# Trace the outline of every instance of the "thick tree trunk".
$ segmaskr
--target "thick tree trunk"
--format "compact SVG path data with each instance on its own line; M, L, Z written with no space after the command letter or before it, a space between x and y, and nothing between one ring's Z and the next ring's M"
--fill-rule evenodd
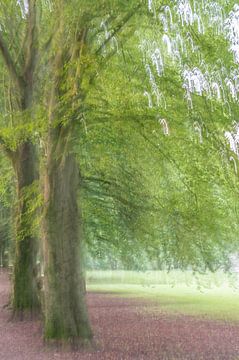
M11 157L16 176L17 184L17 204L16 215L17 219L16 224L16 243L15 258L13 278L13 311L16 316L23 316L25 312L35 313L39 310L40 304L37 285L37 271L36 262L38 245L36 236L34 236L32 229L32 224L34 220L34 216L31 209L31 203L33 200L34 192L31 186L36 186L35 182L39 180L38 167L38 163L36 155L36 151L34 145L29 142L25 142L13 153Z
M45 210L43 226L44 240L44 257L45 265L44 288L45 298L44 302L45 310L45 339L59 341L63 343L79 344L87 342L91 339L92 335L89 323L87 309L85 293L85 281L82 263L82 242L81 225L77 201L77 195L79 184L79 169L74 154L70 152L70 146L66 129L62 128L52 130L49 137L48 150L47 169L45 179Z

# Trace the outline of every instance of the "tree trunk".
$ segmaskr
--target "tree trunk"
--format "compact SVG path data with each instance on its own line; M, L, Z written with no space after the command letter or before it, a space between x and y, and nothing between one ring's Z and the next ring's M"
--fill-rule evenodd
M26 312L34 313L38 311L40 306L37 285L37 263L36 265L38 247L37 238L34 234L32 229L34 218L31 207L34 200L34 192L32 187L35 186L39 178L38 165L35 146L29 142L25 142L19 146L17 150L12 154L11 158L16 175L17 185L17 204L16 215L17 219L16 224L16 241L15 260L13 274L13 309L14 315L21 316Z
M85 288L85 281L82 262L83 257L82 252L82 240L81 223L77 200L77 194L79 186L79 169L75 157L70 148L69 134L66 128L57 127L49 132L47 167L45 178L45 189L44 193L45 207L45 211L43 224L44 242L44 259L45 265L44 284L45 328L44 334L46 340L55 340L61 343L81 344L90 341L92 335L89 323L87 310Z
M14 270L13 297L13 302L14 314L18 313L22 314L26 310L34 311L39 308L39 303L37 287L36 270L37 240L32 231L33 222L34 222L31 206L33 196L29 192L31 187L38 178L38 164L35 146L28 140L17 146L17 150L13 151L5 144L5 150L11 160L15 171L17 182L17 200L16 247ZM21 113L24 119L26 110L29 115L33 104L33 96L35 81L34 75L38 58L38 11L37 0L27 0L27 12L24 17L25 29L22 39L22 43L20 47L22 56L12 57L11 44L12 40L9 38L9 43L5 43L4 37L0 31L0 54L5 64L9 77L11 80L9 90L13 95L14 101L9 107L9 113L15 111Z

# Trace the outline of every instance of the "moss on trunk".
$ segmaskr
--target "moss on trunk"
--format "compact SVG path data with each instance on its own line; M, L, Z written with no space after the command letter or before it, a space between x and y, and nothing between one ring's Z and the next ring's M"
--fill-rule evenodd
M92 335L89 323L85 295L85 282L82 264L82 244L81 225L77 200L77 195L79 184L79 170L74 154L70 152L67 132L63 128L58 132L59 129L52 130L49 139L49 150L47 164L47 169L45 179L45 210L43 227L44 229L44 254L45 266L44 289L45 296L44 303L44 311L45 317L44 334L46 340L56 340L75 344L89 341Z
M31 208L35 193L32 188L36 185L39 177L38 170L38 163L36 155L36 150L33 144L29 142L25 142L13 153L11 157L15 172L17 181L17 185L16 232L16 244L13 280L13 311L16 316L21 316L26 312L35 313L39 311L40 303L38 294L37 279L37 267L36 263L37 259L37 251L38 247L37 238L33 233L34 214Z

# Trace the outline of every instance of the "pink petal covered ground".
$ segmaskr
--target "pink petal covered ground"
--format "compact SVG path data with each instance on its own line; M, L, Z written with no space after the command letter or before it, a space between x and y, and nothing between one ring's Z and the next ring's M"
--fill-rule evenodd
M145 307L154 309L152 304L137 300L125 299L102 294L88 294L88 300L91 320L95 335L95 339L98 346L94 351L62 352L44 347L41 333L41 323L37 321L31 321L13 322L9 320L10 316L9 310L3 307L8 301L10 286L6 272L0 272L0 360L87 360L91 359L102 360L128 360L132 359L143 360L232 360L239 359L239 325L185 316L177 316L160 313L150 315L149 311L145 311Z

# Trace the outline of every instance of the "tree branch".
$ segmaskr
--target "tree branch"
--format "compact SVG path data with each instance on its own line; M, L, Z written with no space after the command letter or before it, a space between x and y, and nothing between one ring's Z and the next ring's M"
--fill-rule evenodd
M86 190L92 194L96 195L97 199L100 200L100 197L106 198L110 198L117 201L125 206L130 208L132 209L136 209L153 212L160 212L164 207L164 205L157 200L159 207L148 205L143 204L142 200L138 202L140 203L139 204L135 201L130 200L120 195L115 192L109 191L109 193L106 192L108 191L102 188L98 189L95 189L90 185L85 182L96 183L100 183L105 185L112 186L116 189L118 187L120 190L120 186L113 180L107 180L92 176L93 177L83 177L83 187L87 189ZM125 194L125 191L121 191L124 192Z
M0 51L2 55L2 57L4 61L10 76L14 82L17 86L20 91L22 88L23 82L20 76L18 75L16 67L9 51L2 36L1 31L0 33Z
M28 81L32 82L32 78L35 67L37 55L37 17L36 0L28 0L29 13L28 14L28 26L27 30L26 47L26 54L24 70L24 77L28 79Z
M120 32L128 21L134 16L137 11L141 6L141 4L138 4L137 7L127 14L119 24L118 24L110 35L99 47L95 52L95 55L99 55L100 54L102 50L116 34Z
M160 144L156 144L142 131L142 127L139 131L139 133L144 139L147 142L154 148L162 154L165 159L175 166L179 173L179 174L183 174L183 173L179 165L175 159L169 154L164 151L159 145ZM187 183L180 176L180 180L185 187L193 196L195 200L196 206L198 206L198 202L196 193L194 192L193 191ZM140 124L141 126L143 125L141 124Z

